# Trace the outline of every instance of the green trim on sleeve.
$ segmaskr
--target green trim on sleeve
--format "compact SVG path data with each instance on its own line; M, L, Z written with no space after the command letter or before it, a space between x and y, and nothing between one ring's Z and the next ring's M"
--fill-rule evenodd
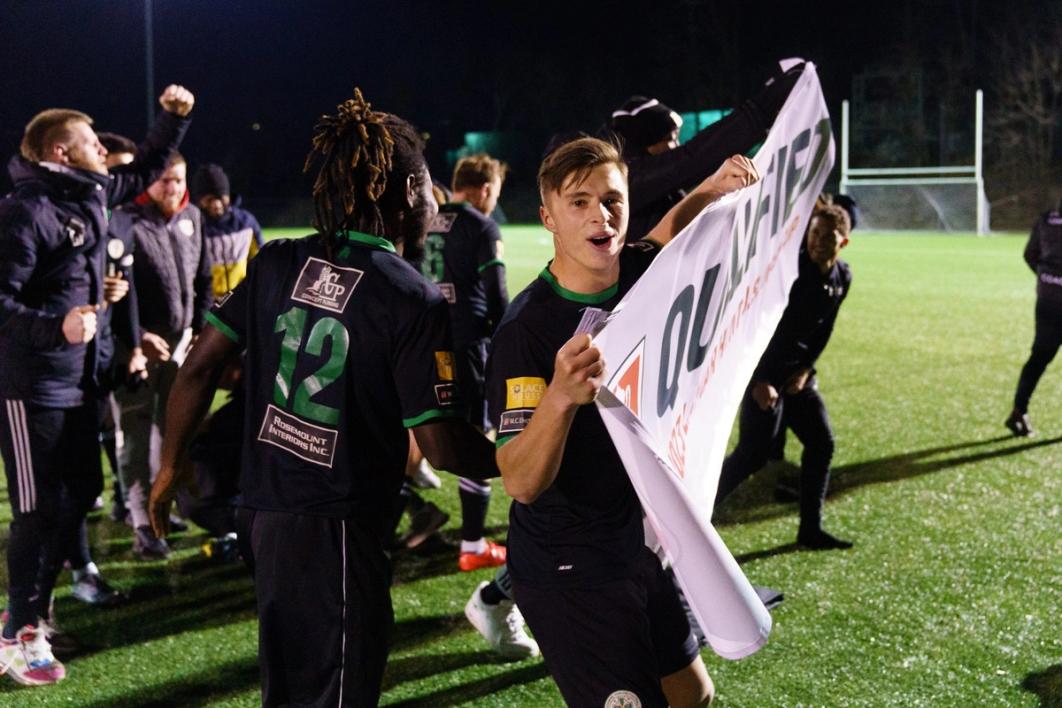
M481 273L487 268L495 265L504 266L504 262L500 259L493 259L477 267L477 272Z
M450 410L430 409L414 417L403 419L403 426L406 428L411 428L422 424L429 420L440 417L447 418L453 418L461 416L458 411Z
M506 444L512 440L517 436L517 433L499 436L495 442L496 449L499 449Z
M217 329L223 334L234 342L238 344L242 343L241 338L233 329L219 318L212 312L206 312L205 317L206 321Z

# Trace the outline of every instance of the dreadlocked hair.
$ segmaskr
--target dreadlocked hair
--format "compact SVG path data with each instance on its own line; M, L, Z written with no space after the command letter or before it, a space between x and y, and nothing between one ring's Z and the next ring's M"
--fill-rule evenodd
M403 189L406 177L423 167L423 141L407 122L391 114L373 111L359 89L355 88L353 97L338 105L336 115L323 115L315 126L311 149L304 164L304 174L318 166L313 187L314 228L326 237L329 246L341 230L351 229L387 238L387 217L402 206L392 197L400 185Z

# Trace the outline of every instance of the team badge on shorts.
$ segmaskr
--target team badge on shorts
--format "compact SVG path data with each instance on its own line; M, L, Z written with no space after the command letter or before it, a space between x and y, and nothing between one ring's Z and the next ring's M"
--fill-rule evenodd
M337 313L343 312L355 288L363 275L363 271L353 268L340 267L323 260L311 257L306 261L291 295L291 299Z
M642 704L640 700L636 694L627 690L619 690L610 694L607 698L604 704L604 708L641 708Z

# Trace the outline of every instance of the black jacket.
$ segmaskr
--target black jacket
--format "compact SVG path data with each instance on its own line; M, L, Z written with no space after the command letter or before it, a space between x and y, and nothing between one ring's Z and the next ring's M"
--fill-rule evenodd
M171 152L176 149L190 121L163 111L139 150L140 159L107 175L13 158L8 166L15 189L0 201L0 398L24 400L33 405L62 408L82 405L88 395L97 394L101 365L97 338L87 344L69 345L62 334L62 322L67 312L75 306L101 303L109 207L130 200L160 175Z
M1037 295L1039 299L1058 305L1062 305L1062 213L1058 211L1050 211L1043 214L1034 226L1024 252L1024 258L1028 265L1037 275Z
M851 269L846 262L838 260L830 272L824 275L802 247L799 257L799 274L792 286L785 311L753 375L753 381L765 381L780 390L792 375L805 368L811 369L829 341L840 306L848 294L852 279Z
M763 140L804 68L800 65L767 84L753 97L745 101L730 114L696 134L692 139L676 148L657 155L641 152L634 154L625 151L624 158L628 163L629 179L630 218L627 234L628 243L643 238L686 194L686 190L694 187L713 173L732 155L745 153Z
M136 204L126 207L133 217L132 231L135 242L134 280L137 284L139 319L142 329L170 339L179 337L183 330L190 327L197 332L203 327L205 315L213 301L211 263L202 232L202 214L198 208L187 203L170 218L166 218L150 200L138 199Z

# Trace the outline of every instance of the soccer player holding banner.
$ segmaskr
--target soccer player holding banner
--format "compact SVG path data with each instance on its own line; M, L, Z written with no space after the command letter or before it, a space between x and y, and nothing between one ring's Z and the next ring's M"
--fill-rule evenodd
M512 303L495 335L488 371L488 406L498 434L497 460L507 492L515 499L510 512L508 559L515 597L541 648L545 662L569 705L701 706L711 701L713 689L679 600L657 557L645 547L641 507L593 401L603 382L606 365L589 334L574 334L587 307L612 309L648 267L657 253L706 205L759 179L751 160L739 155L732 157L673 208L641 242L625 245L629 206L626 166L613 145L588 137L560 147L546 158L539 171L542 222L553 235L556 257Z
M390 114L373 111L356 89L354 97L318 121L306 167L318 169L313 191L316 233L303 239L270 241L249 265L247 277L208 316L209 323L179 373L170 396L160 473L152 491L151 518L157 533L166 533L169 507L186 466L186 451L228 360L245 348L246 410L238 532L243 555L253 570L259 618L259 657L264 705L377 705L393 619L389 591L391 576L388 554L391 510L402 483L410 429L432 465L476 480L498 475L490 443L469 424L456 418L449 319L445 297L402 257L422 248L429 224L437 212L420 138L408 123Z

